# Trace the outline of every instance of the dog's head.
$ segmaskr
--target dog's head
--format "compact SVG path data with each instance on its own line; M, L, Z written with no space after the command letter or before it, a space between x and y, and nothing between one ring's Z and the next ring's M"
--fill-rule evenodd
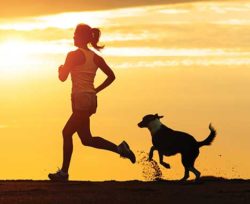
M147 114L149 115L144 116L141 122L138 123L138 126L141 128L148 127L148 124L156 119L160 120L159 119L164 117L162 116L160 116L157 114L152 115L154 114Z

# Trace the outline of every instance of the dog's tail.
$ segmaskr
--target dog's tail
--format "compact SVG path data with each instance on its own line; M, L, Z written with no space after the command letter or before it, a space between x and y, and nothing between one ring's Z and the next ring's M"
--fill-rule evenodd
M211 124L210 122L209 126L210 132L211 130L210 134L204 141L198 142L198 146L201 147L207 145L211 145L211 144L213 141L216 135L216 131Z

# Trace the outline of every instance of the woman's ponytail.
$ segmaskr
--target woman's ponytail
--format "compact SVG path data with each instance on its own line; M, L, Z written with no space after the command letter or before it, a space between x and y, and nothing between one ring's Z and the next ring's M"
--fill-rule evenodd
M101 35L101 33L100 29L96 28L92 28L91 30L91 34L92 36L90 42L93 47L97 50L99 51L99 50L104 48L104 46L101 46L97 45L99 41L99 39Z

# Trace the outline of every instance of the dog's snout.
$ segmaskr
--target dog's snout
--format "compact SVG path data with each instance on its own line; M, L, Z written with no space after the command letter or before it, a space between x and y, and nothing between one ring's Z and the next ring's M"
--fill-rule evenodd
M140 122L136 125L138 125L138 127L142 128L143 126L142 122Z

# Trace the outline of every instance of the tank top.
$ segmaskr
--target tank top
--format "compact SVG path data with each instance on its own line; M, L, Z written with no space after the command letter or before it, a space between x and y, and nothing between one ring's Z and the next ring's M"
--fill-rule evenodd
M85 58L85 63L80 65L78 65L72 68L71 72L72 88L72 94L79 93L96 93L94 86L94 79L96 75L96 70L97 72L98 67L94 62L94 55L96 54L92 51L79 48L80 51L84 54Z

